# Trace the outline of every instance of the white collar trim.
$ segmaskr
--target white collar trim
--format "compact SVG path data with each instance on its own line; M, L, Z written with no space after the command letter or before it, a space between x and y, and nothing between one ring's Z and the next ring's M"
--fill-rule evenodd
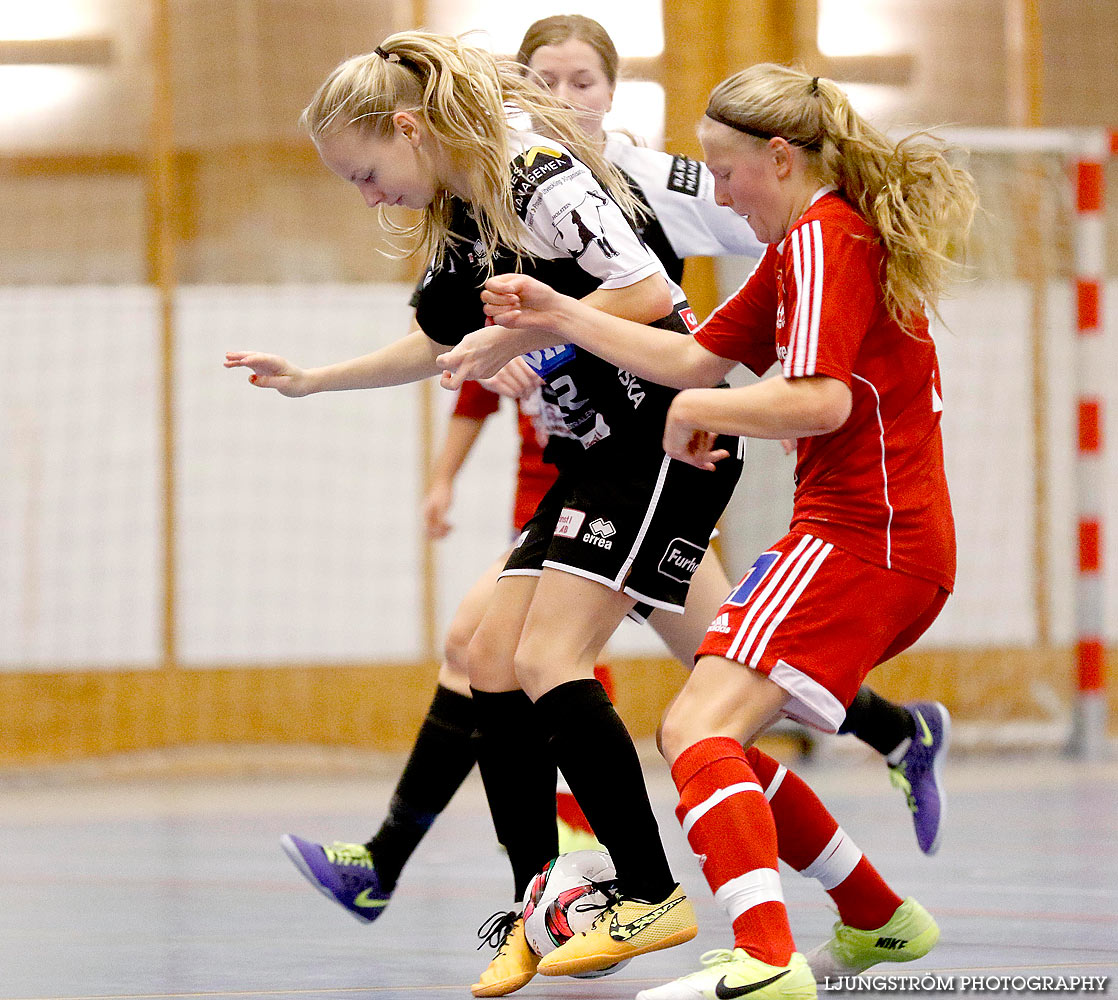
M809 208L824 196L837 190L836 185L824 185L815 191L811 198L807 207ZM783 253L785 240L781 240L777 247L778 252ZM797 224L802 215L793 224L792 228Z

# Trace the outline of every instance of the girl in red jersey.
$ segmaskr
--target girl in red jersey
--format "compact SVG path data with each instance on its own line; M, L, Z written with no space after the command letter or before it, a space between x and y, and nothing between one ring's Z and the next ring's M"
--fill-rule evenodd
M730 595L697 652L695 670L662 722L661 745L680 794L677 815L717 899L733 922L734 947L708 956L705 969L639 995L639 1000L697 1000L701 997L813 997L816 979L863 970L878 962L918 959L936 943L939 930L927 910L894 894L804 782L750 744L781 716L833 732L867 672L913 643L934 620L954 583L954 533L939 431L943 395L924 308L934 306L952 267L947 251L962 244L976 205L972 181L934 143L913 138L896 145L859 117L837 85L770 63L738 73L715 88L698 132L722 202L744 216L769 250L744 285L692 337L676 342L647 327L600 316L519 275L494 278L486 288L487 312L520 332L471 337L439 361L449 369L479 374L510 349L570 340L631 371L685 388L671 405L664 440L667 453L707 470L726 457L712 443L715 432L798 441L796 498L790 532L762 555ZM840 911L833 937L806 959L795 951L777 871L777 856L820 879ZM570 964L609 962L610 927L599 923L561 948ZM759 374L778 362L780 373L746 388L711 391L736 362Z

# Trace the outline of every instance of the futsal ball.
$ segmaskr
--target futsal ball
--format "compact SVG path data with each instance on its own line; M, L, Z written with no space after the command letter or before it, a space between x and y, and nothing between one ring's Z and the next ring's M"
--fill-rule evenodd
M527 944L542 958L580 932L587 930L608 903L608 897L592 884L612 880L616 873L609 855L603 851L583 850L563 854L549 862L529 884L523 901L524 929ZM617 971L628 963L628 958L605 969L576 974L576 978L597 978Z

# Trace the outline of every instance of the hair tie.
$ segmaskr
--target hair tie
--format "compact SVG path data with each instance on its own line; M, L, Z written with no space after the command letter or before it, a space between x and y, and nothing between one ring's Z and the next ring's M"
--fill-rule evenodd
M400 66L418 76L422 78L423 74L418 64L411 59L396 52L389 52L379 45L372 51L387 63Z
M818 92L819 76L812 77L810 92L810 96L815 96Z

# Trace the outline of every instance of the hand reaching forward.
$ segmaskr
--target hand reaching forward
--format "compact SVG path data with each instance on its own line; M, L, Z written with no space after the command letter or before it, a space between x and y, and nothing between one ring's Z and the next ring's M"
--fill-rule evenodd
M686 413L687 391L677 395L669 408L664 432L663 449L669 457L692 465L704 470L713 471L717 462L730 456L727 450L713 448L718 436L712 432L701 429Z
M253 372L249 379L250 383L260 388L272 388L287 397L300 397L306 395L312 391L306 372L280 356L250 352L226 352L224 367L229 368L244 367L251 368Z
M514 357L491 378L479 379L480 384L489 390L503 396L515 399L525 399L533 397L543 381L529 365L520 357Z
M494 379L511 360L520 353L514 347L510 347L508 330L502 326L488 324L481 329L468 334L452 349L436 357L435 362L444 369L440 379L440 386L450 390L458 390L466 380L484 381Z
M486 283L481 295L485 313L497 323L507 328L554 331L558 329L559 320L558 311L565 297L540 281L522 274L510 273L492 277Z

